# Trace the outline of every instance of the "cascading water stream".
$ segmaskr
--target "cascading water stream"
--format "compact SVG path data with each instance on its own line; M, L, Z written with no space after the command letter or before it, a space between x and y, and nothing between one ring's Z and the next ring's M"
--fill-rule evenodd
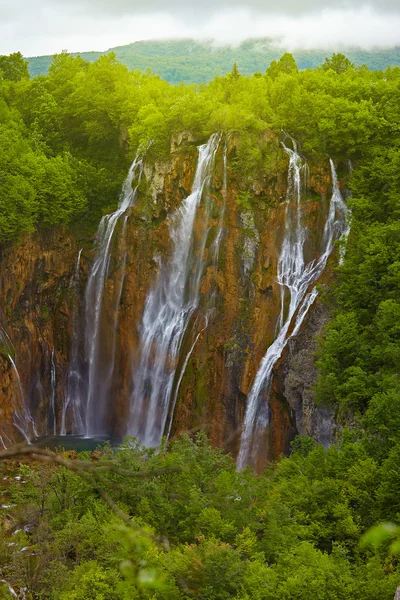
M51 366L50 370L51 388L51 417L53 424L53 433L55 436L57 432L56 411L56 371L55 360L54 356L55 352L54 346L51 353Z
M271 383L273 368L279 359L290 338L297 334L309 310L317 295L317 289L308 290L323 272L335 241L348 233L346 219L347 209L339 189L334 163L330 160L332 180L332 195L323 234L321 253L319 258L306 263L304 249L308 229L302 224L301 193L302 181L301 174L307 170L292 139L294 150L289 149L283 144L285 150L289 157L288 184L285 218L285 233L279 258L277 279L281 289L281 308L275 339L262 360L248 397L237 464L239 470L244 469L249 462L255 461L253 447L258 430L265 430L269 420L269 411L265 401L261 397L262 391L267 397ZM290 335L288 334L295 315L294 327Z
M97 254L91 270L89 274L85 296L86 306L86 330L85 334L86 352L88 359L87 394L84 415L84 432L86 436L90 437L103 432L106 403L109 394L110 384L114 362L114 356L110 357L108 367L105 374L100 358L101 332L101 320L105 285L109 272L111 253L111 245L116 225L122 216L127 217L127 212L134 204L143 169L143 162L142 157L138 155L132 163L127 177L124 183L119 205L115 212L102 218L97 232ZM111 341L107 339L107 345L115 350L116 321L110 333ZM120 301L122 286L121 279L121 287L116 296L116 303ZM122 234L120 240L123 240L126 222L126 217L123 223ZM136 188L131 187L135 177L138 181ZM115 315L118 311L118 304L114 307Z
M13 424L20 432L25 439L27 443L30 443L32 437L37 437L37 434L34 428L34 422L32 417L25 404L24 393L19 373L16 365L10 354L8 357L15 375L18 391L18 402L20 406L15 406L13 414ZM31 435L31 427L33 430L34 436Z
M79 358L80 332L81 324L79 318L79 292L80 268L82 249L80 248L74 272L71 279L71 288L74 294L72 320L71 358L67 375L66 392L62 406L60 434L66 436L67 428L67 421L70 412L71 428L75 433L80 434L84 431L83 417L81 409L81 400L85 393Z
M204 193L207 189L211 177L215 156L222 137L218 134L213 134L207 144L199 147L199 157L192 192L184 201L179 209L174 213L171 224L172 254L170 260L161 265L156 283L147 296L144 312L140 329L141 339L141 354L139 364L134 374L134 388L131 401L131 415L128 433L136 437L146 446L153 447L158 445L163 434L171 407L171 400L175 404L179 386L189 359L199 335L191 347L181 370L174 393L174 382L183 339L192 316L198 307L200 282L205 267L204 252L209 232L208 222L214 203L207 197L204 203L204 213L201 236L198 240L193 230L197 213ZM218 247L221 236L218 230L216 251L218 256ZM205 320L207 326L208 320L206 315Z
M330 159L332 178L333 193L331 205L334 204L335 214L342 215L342 219L335 220L335 215L331 214L327 221L333 220L332 228L334 229L333 236L337 234L343 243L339 249L339 264L343 263L345 252L347 239L350 231L349 221L351 217L351 211L347 208L339 188L337 175L333 161ZM349 161L349 172L351 176L351 161Z
M18 369L16 365L16 356L14 347L10 338L5 330L1 327L0 332L0 344L7 356L13 370L17 387L17 397L14 405L13 418L13 425L17 428L28 444L30 443L33 438L38 437L38 435L33 418L26 403L24 391Z
M213 255L213 262L216 268L218 268L219 252L222 238L223 234L223 224L225 215L227 198L227 159L228 145L229 137L225 142L224 146L223 161L223 204L220 213L218 227L218 231L215 239L212 245Z
M203 327L201 328L187 354L182 367L175 387L169 412L169 422L166 437L168 442L171 432L176 403L181 383L191 356L198 341L202 333L206 330L215 307L216 291L214 288L209 298L207 305L207 311L204 318L205 322ZM228 140L226 140L224 145L223 164L223 203L220 212L216 236L211 246L212 254L212 261L215 269L218 270L219 253L221 242L223 235L223 225L226 208L227 196L227 146Z

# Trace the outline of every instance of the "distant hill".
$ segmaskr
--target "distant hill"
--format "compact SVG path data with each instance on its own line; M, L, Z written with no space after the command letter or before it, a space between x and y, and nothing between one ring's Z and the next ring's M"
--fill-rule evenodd
M246 41L236 47L228 46L215 46L209 43L190 40L168 41L140 41L128 45L115 47L103 52L84 52L72 54L91 62L103 55L114 52L117 58L130 69L151 70L171 83L200 83L207 82L218 75L222 75L231 70L235 61L242 74L251 74L258 71L264 72L272 60L277 60L286 50L278 48L268 39L255 39ZM400 47L384 50L364 51L352 49L343 52L357 65L365 64L371 69L384 69L389 66L400 66ZM300 69L311 68L323 63L326 56L330 56L333 52L321 50L306 50L292 52ZM51 63L52 56L41 56L27 59L31 76L46 74Z

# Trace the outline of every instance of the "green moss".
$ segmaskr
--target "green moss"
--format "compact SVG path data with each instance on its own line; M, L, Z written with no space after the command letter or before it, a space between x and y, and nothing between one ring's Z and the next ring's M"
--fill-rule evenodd
M240 209L245 210L251 210L252 208L252 199L253 201L252 194L248 191L240 190L237 197L237 203Z

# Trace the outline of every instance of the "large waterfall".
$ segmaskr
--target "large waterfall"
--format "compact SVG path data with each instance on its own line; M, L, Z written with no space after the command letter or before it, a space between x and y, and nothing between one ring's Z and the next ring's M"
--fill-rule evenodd
M89 274L85 296L86 304L86 326L85 339L86 355L88 359L87 396L85 407L84 432L87 436L95 435L103 432L109 394L115 359L115 339L119 305L124 277L124 264L117 291L115 289L114 322L107 329L108 339L103 341L101 333L101 320L106 280L109 274L109 270L111 254L111 245L116 226L122 216L122 230L119 236L119 243L123 243L128 211L136 200L136 195L143 168L143 161L138 155L132 164L124 184L118 209L113 213L102 218L97 232L97 254L91 270ZM100 358L102 341L110 351L105 361ZM132 183L135 177L139 181L133 190Z
M138 155L133 162L124 183L118 208L115 212L103 217L99 226L96 239L96 256L88 276L85 294L84 314L85 319L83 352L80 333L82 323L77 310L77 290L80 266L80 251L72 284L75 296L73 315L73 329L70 364L67 379L66 393L63 406L60 431L63 436L69 430L76 434L83 434L88 437L106 433L107 410L111 402L110 391L114 372L118 313L125 274L126 253L119 267L118 283L113 287L112 318L105 314L105 296L108 290L107 283L110 273L110 265L114 243L118 249L123 248L125 241L125 230L129 212L135 201L143 169L142 157ZM116 227L120 225L117 236ZM135 180L136 186L132 187Z
M242 431L240 449L237 462L238 470L244 469L247 464L255 462L257 439L260 432L265 430L269 421L269 409L266 401L271 383L273 370L290 338L297 334L308 311L317 296L317 290L312 286L323 272L335 241L348 231L346 220L346 206L339 189L337 177L333 161L330 161L332 180L332 195L326 220L319 257L306 262L305 244L307 236L307 230L302 221L302 181L308 170L297 151L296 143L292 140L293 150L282 144L289 158L288 180L285 217L285 231L278 263L277 279L281 290L281 308L275 340L269 347L261 363L247 399L247 406ZM290 334L290 326L294 327Z
M214 344L220 353L222 369L225 350L231 342L232 331L220 332L216 309L226 305L225 296L231 289L237 266L243 257L240 224L233 221L238 215L237 207L227 203L228 140L222 141L222 134L213 134L205 145L199 146L197 164L191 191L168 217L170 244L168 256L154 257L158 265L158 273L148 288L148 270L143 278L138 277L129 240L139 239L147 224L132 233L127 225L143 173L143 159L137 155L124 183L117 211L102 218L97 232L94 261L87 274L80 249L70 280L72 307L68 368L65 372L63 351L56 338L43 346L44 367L33 385L18 375L24 358L21 352L17 361L14 349L4 330L0 332L0 348L12 367L14 403L13 424L28 442L37 436L36 423L41 434L60 435L72 434L89 438L127 433L134 436L147 447L157 447L163 435L170 438L175 409L180 410L180 387L184 385L187 368L191 369L189 393L197 393L198 374L203 367L203 350ZM277 264L278 314L268 315L275 330L274 338L262 360L248 396L237 465L239 469L256 462L257 453L268 430L270 415L268 399L274 368L290 338L297 334L317 295L316 283L323 272L336 241L347 235L346 206L339 189L334 163L330 160L332 193L318 205L313 203L319 226L314 230L310 226L309 214L303 214L308 168L292 139L292 145L283 147L289 159L286 201L281 208L282 223ZM232 239L228 237L225 252L221 252L225 221L235 231L236 246L230 245ZM138 307L132 296L139 287L146 295L143 312L138 319ZM236 382L228 381L223 392L227 401L236 393ZM0 444L7 444L8 429L1 432ZM218 273L219 266L231 264L229 272ZM240 356L232 366L241 372ZM236 429L237 414L228 416ZM232 188L235 197L237 180L233 179ZM46 392L39 395L34 385ZM44 388L40 376L47 378Z
M187 355L174 389L175 377L185 334L192 317L199 305L199 294L200 282L205 266L204 253L209 232L208 220L214 204L207 193L216 153L220 143L220 134L213 134L207 144L200 146L197 168L191 193L172 216L170 232L172 243L172 254L169 260L161 263L157 280L147 297L140 330L141 342L141 357L133 379L134 388L131 403L131 415L128 433L135 436L147 447L157 446L164 432L172 400L172 409L175 404L179 386L188 360L200 333L198 333ZM200 204L204 196L204 210L200 235L194 231L195 222ZM222 228L222 218L214 243L214 258L218 257L218 252ZM207 326L208 315L205 313L203 329Z

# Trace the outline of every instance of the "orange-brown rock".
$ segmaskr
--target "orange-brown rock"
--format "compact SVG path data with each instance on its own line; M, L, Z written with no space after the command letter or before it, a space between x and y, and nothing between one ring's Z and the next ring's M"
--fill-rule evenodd
M247 397L262 357L273 340L280 307L280 295L276 278L278 257L284 229L287 160L273 136L269 135L263 139L271 158L267 171L252 176L250 183L232 168L231 157L235 154L238 141L233 135L229 140L226 206L218 267L207 262L200 288L201 304L185 336L183 351L177 366L178 374L185 361L186 354L198 337L181 382L172 424L172 435L202 427L208 431L213 444L237 454ZM73 298L70 288L79 248L72 233L63 230L27 236L18 244L2 249L0 272L2 323L13 341L26 400L41 435L52 429L48 420L51 389L50 359L53 347L57 374L57 416L58 420L71 349ZM121 242L116 231L106 290L106 305L101 326L104 356L108 357L107 334L112 323L117 322L115 344L115 371L108 417L111 432L120 437L126 432L133 371L140 355L138 330L148 291L156 279L160 259L166 260L170 252L169 217L190 192L196 165L197 153L192 139L187 135L176 140L169 162L145 164L144 179L136 205L132 208L127 224L125 243ZM265 459L274 459L287 451L301 419L301 406L292 407L287 399L288 355L293 359L292 344L276 367L272 393L269 399L271 421L260 452L260 469ZM309 252L312 257L323 229L322 207L326 205L330 190L329 163L311 167L308 192L303 200L303 214L311 233ZM20 436L11 422L16 400L16 384L9 360L0 353L0 434L13 442ZM224 202L223 175L223 149L222 144L217 154L210 191L219 206ZM93 255L89 238L84 244L79 292L81 305L84 301L85 280ZM215 308L205 329L204 320L208 299L213 289L216 295ZM122 282L123 287L118 315L114 315L115 295ZM313 434L312 426L302 423L300 430ZM249 206L242 201L244 191L250 194ZM209 228L216 227L218 221L212 215ZM200 208L198 219L204 217Z

